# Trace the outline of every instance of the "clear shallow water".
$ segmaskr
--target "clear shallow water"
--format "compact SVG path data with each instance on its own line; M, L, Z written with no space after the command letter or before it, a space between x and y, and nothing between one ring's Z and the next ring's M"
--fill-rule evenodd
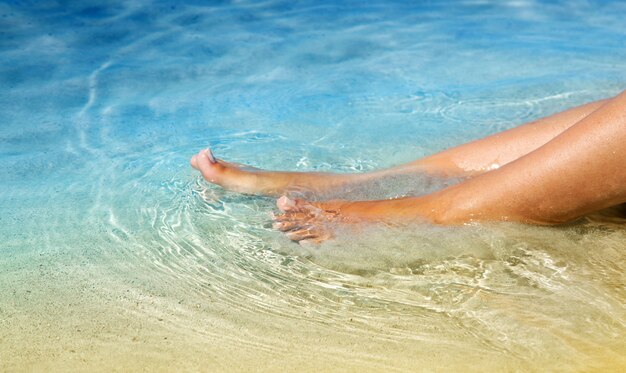
M618 93L626 80L626 7L619 2L441 2L410 5L392 2L340 3L239 2L214 4L153 2L60 4L46 2L0 3L0 348L0 370L58 369L245 370L486 370L618 370L625 366L626 230L614 221L594 219L558 229L505 225L387 230L373 227L366 235L346 236L317 248L298 247L267 227L274 200L236 195L204 183L188 166L189 156L210 144L221 157L263 168L359 172L396 164L581 103ZM406 185L390 185L373 193L402 194ZM424 180L409 187L414 194L436 187Z

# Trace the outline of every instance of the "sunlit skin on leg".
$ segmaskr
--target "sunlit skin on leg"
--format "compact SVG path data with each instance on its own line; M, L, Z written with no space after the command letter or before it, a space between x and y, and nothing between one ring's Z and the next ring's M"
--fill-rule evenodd
M622 167L626 159L626 92L614 98L591 103L417 160L408 164L371 173L347 175L323 173L273 172L258 170L249 171L214 158L210 151L200 151L190 162L209 181L238 192L273 195L287 193L291 189L303 188L316 192L352 183L401 174L426 173L441 176L467 177L465 181L427 196L377 201L351 201L309 202L281 197L276 204L284 213L276 218L275 227L296 241L304 240L318 242L333 236L334 227L357 222L393 221L397 222L424 221L440 224L460 224L472 221L513 221L536 224L554 224L569 221L594 211L626 202L626 168Z
M191 158L191 166L199 170L207 181L217 184L227 189L243 193L275 196L279 196L294 191L303 190L320 193L351 184L398 175L424 173L444 177L467 177L479 174L508 163L538 148L602 105L607 100L602 100L584 105L478 140L399 166L367 173L349 174L302 172L267 171L229 163L215 158L210 150L203 150Z

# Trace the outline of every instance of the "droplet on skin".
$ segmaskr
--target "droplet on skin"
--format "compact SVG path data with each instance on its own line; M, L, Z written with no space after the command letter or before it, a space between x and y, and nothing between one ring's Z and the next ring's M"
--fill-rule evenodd
M491 171L492 170L498 169L501 166L497 163L492 163L491 165L487 167L487 170Z

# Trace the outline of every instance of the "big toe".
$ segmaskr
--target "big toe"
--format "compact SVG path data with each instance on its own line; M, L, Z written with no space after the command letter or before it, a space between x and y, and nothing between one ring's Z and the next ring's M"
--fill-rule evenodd
M278 208L283 211L288 211L294 209L296 206L296 201L290 199L286 196L282 195L284 196L279 197L276 203Z
M191 159L190 158L190 163L193 168L198 169L197 160L197 155L193 155Z
M211 182L216 183L219 181L218 178L220 171L222 167L219 163L211 161L208 154L208 150L201 150L195 157L196 166L201 172L204 178Z

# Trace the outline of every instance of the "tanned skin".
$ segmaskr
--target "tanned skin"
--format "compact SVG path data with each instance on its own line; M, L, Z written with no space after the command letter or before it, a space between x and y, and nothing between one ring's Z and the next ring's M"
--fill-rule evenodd
M275 227L284 232L294 241L320 242L333 236L334 229L339 225L361 222L401 222L424 221L445 225L461 224L473 221L511 221L533 224L560 224L608 207L626 203L626 91L615 97L582 105L536 121L443 151L439 153L396 167L362 174L341 174L268 171L245 168L216 159L209 149L201 151L191 159L191 163L208 181L238 192L279 196L277 204L283 213L275 218ZM285 197L291 191L306 190L315 193L323 193L346 185L399 175L408 175L426 173L443 177L462 177L465 181L426 196L374 201L343 201L311 202Z

